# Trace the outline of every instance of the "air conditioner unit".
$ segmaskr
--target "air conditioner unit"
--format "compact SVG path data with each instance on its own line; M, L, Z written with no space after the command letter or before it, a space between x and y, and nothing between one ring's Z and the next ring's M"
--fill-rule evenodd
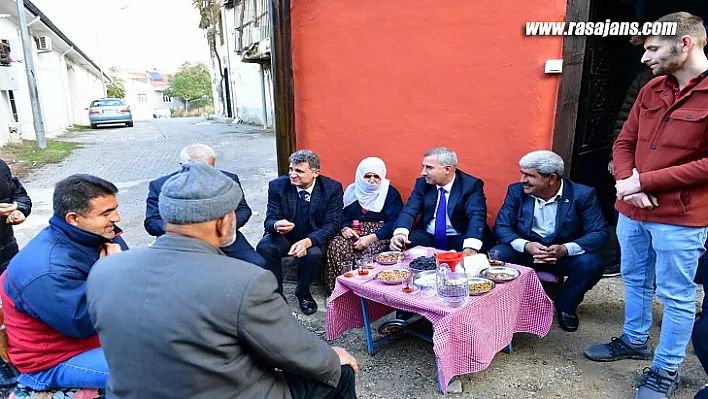
M10 122L9 124L8 122L9 133L8 142L11 143L17 143L21 142L22 132L21 126L19 123L15 122Z
M37 48L38 52L50 52L52 51L52 47L51 38L47 36L39 36L37 39Z

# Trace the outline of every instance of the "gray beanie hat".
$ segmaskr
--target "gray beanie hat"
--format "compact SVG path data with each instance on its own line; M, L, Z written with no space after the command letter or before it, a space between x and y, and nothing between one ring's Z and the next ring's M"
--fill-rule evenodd
M182 170L170 178L164 183L159 198L159 210L161 218L167 223L181 224L200 223L218 219L235 210L243 195L242 191L238 184L220 171L207 164L199 162L187 162L182 165Z

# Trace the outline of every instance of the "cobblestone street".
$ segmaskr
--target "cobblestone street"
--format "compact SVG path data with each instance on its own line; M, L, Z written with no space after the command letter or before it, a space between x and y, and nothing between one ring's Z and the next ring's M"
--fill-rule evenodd
M15 229L17 238L22 246L45 226L52 212L51 198L54 184L63 178L76 173L90 173L110 181L117 185L120 191L118 196L121 219L119 226L125 230L124 237L131 247L143 247L153 240L143 229L145 206L149 181L179 169L179 153L185 146L195 143L204 143L214 148L217 153L217 167L238 174L241 180L247 200L253 211L253 216L242 231L254 245L261 236L267 193L267 182L276 176L275 140L273 133L263 133L259 128L236 126L196 119L172 119L147 122L136 122L134 128L105 128L84 132L66 134L62 139L79 143L83 145L62 163L45 167L32 175L24 184L34 203L31 217L22 225Z
M217 151L216 167L239 174L253 216L242 231L254 246L262 235L267 193L267 182L276 177L275 136L256 127L246 127L195 119L172 119L136 123L134 128L105 129L67 134L60 139L79 143L83 146L60 164L45 166L23 181L34 203L32 213L25 223L15 230L21 247L44 227L52 212L51 198L54 183L74 173L90 173L112 181L121 189L118 197L121 220L119 226L125 230L124 238L132 248L147 246L152 240L143 227L148 181L179 169L179 151L191 143L205 143ZM604 279L589 293L579 309L580 327L576 333L565 333L555 323L547 337L542 339L528 334L515 334L512 353L499 353L486 371L460 377L464 392L451 397L479 398L553 398L612 399L633 398L643 368L651 365L650 361L627 360L611 363L595 363L585 359L582 352L587 346L608 341L621 333L624 308L624 288L620 277ZM368 356L363 329L349 331L334 341L334 345L346 348L358 359L360 371L356 381L359 398L438 398L434 353L430 344L412 337L390 341L378 347L375 356ZM292 294L294 285L286 283L285 290L292 310L301 323L322 339L325 335L325 298L321 285L312 288L320 310L310 318L302 315ZM681 369L682 381L674 399L690 399L705 382L705 375L689 345L686 361ZM654 320L651 336L653 347L658 343L661 305L655 301ZM322 172L327 175L327 165L323 165Z

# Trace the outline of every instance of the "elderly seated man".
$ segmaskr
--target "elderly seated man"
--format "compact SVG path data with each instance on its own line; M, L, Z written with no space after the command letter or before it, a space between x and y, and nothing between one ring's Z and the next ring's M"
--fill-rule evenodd
M573 332L577 330L579 321L576 311L586 292L593 288L601 278L604 271L601 258L596 252L605 245L609 236L608 227L603 215L594 189L571 181L563 176L564 163L561 157L553 152L543 150L529 153L520 159L521 181L509 186L504 203L497 216L494 231L500 243L491 250L497 251L501 260L568 277L555 302L560 327L566 331Z
M183 165L183 169L165 182L159 198L159 208L167 232L151 246L111 256L97 263L88 278L87 291L89 313L101 340L111 372L107 389L110 398L323 398L355 398L356 360L343 349L331 347L304 328L292 314L278 291L277 280L271 272L243 261L225 256L221 248L228 247L236 238L238 221L234 211L242 196L241 188L235 181L204 163L188 162Z
M150 235L158 237L165 234L165 223L161 216L159 209L159 197L163 184L178 172L174 172L150 182L148 196L146 200L146 217L144 221L144 227ZM262 256L257 253L242 233L238 232L234 243L222 249L228 256L245 261L265 268L266 264ZM216 152L210 147L203 144L193 144L184 148L180 155L180 164L190 161L203 162L213 167L216 162ZM243 195L235 210L238 222L238 228L242 228L250 219L252 211ZM241 185L238 175L221 170L223 174L230 178L240 187Z

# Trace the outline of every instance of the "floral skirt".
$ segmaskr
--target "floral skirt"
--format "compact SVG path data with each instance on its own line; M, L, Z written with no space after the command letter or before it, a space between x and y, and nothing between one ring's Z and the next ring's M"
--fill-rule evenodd
M344 238L339 232L330 242L327 250L325 267L323 271L323 281L328 293L331 293L334 288L337 277L342 274L342 262L361 258L365 255L375 255L381 252L388 250L389 246L390 240L378 240L374 242L364 251L357 251L353 249L352 240ZM362 235L374 234L379 228L383 227L384 222L361 222Z
M68 388L60 389L54 389L46 391L35 391L28 387L18 384L9 395L9 399L94 399L105 398L105 389L72 389Z

